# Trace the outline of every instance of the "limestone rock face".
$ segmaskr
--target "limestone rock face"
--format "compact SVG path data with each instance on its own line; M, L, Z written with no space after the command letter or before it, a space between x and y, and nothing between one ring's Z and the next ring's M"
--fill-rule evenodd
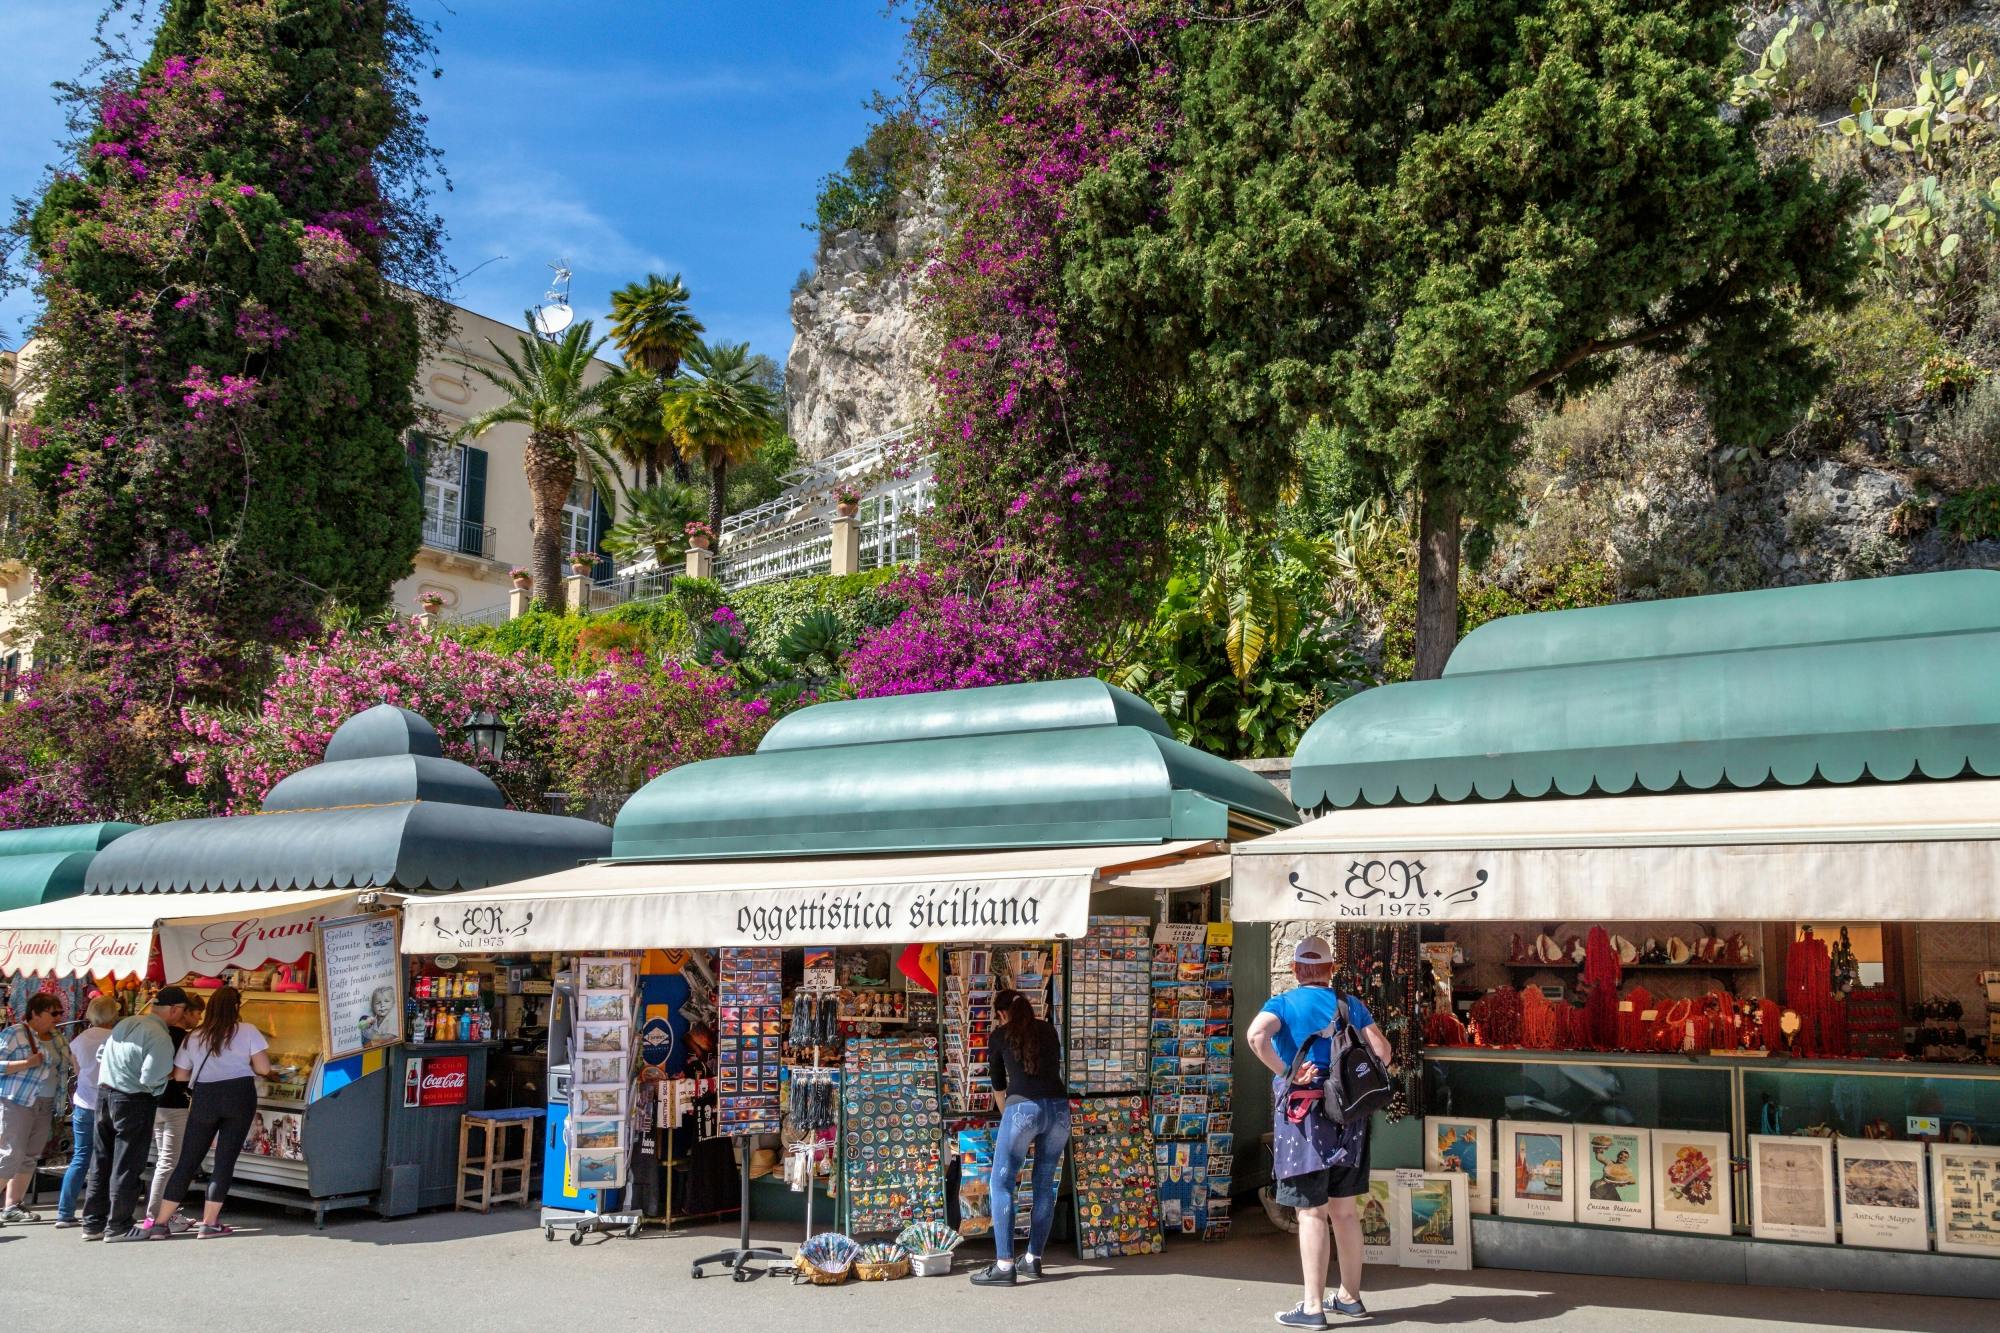
M805 460L821 458L919 421L930 405L928 342L914 292L927 255L942 233L945 216L941 184L935 179L925 191L905 191L888 226L880 230L842 230L822 239L813 269L793 294L791 309L794 337L786 366L789 428Z

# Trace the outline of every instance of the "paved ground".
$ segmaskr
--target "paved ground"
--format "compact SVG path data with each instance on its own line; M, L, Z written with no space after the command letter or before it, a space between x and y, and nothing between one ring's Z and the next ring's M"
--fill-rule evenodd
M962 1275L825 1289L794 1287L781 1277L734 1285L724 1277L690 1281L688 1263L734 1235L719 1229L547 1244L527 1213L433 1214L390 1222L352 1214L318 1233L298 1218L247 1204L231 1211L242 1232L220 1242L175 1241L107 1247L43 1225L0 1227L0 1328L343 1330L368 1329L558 1333L667 1328L697 1332L884 1329L947 1333L951 1330L1212 1330L1272 1328L1271 1314L1296 1299L1294 1245L1255 1216L1226 1244L1179 1246L1166 1255L1088 1265L1058 1253L1048 1279L1009 1290L971 1289ZM1986 1302L1842 1294L1487 1271L1442 1276L1374 1269L1367 1297L1377 1325L1416 1329L1520 1325L1610 1333L1791 1329L1993 1330L2000 1327L2000 1308ZM795 1241L789 1229L757 1228L771 1244Z

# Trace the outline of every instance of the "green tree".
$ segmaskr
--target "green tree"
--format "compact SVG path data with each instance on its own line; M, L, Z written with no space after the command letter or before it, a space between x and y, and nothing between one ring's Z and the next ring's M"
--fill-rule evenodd
M606 441L613 454L633 470L632 489L658 486L661 459L674 455L674 446L662 420L663 383L653 374L641 368L626 367L616 373L611 408L612 423Z
M780 404L746 343L697 344L686 355L683 374L663 400L663 419L687 462L700 465L709 478L708 525L719 536L723 516L728 470L749 460L778 425Z
M1766 105L1724 115L1735 61L1736 6L1723 0L1502 0L1474 5L1384 0L1305 0L1225 23L1190 24L1181 35L1181 131L1164 200L1146 148L1123 149L1080 187L1065 279L1088 325L1174 389L1181 432L1255 504L1266 505L1294 474L1296 442L1316 417L1337 444L1350 502L1372 494L1415 498L1420 572L1416 676L1438 676L1454 644L1463 526L1509 520L1518 506L1510 477L1521 432L1515 401L1531 391L1560 395L1592 384L1622 348L1677 354L1726 446L1757 448L1809 404L1822 373L1792 337L1799 312L1847 303L1859 261L1846 221L1857 187L1823 182L1804 163L1761 164L1754 137Z
M668 279L655 274L618 290L611 297L611 338L629 365L651 374L662 387L677 376L681 363L706 329L688 310L688 294L678 274ZM690 481L685 462L662 441L644 460L644 486L657 486L662 462L671 462L677 482Z
M538 599L553 611L562 606L561 515L579 472L589 476L598 488L609 491L617 474L617 462L604 441L615 428L616 381L609 377L590 380L590 368L605 339L593 340L591 321L582 321L550 340L522 334L513 353L488 340L494 356L504 368L498 371L481 362L459 360L454 363L482 377L505 394L505 401L470 418L458 431L459 438L478 438L502 423L525 425L530 434L522 456L533 516L533 571Z
M621 517L601 542L607 553L626 561L652 556L661 570L668 570L686 548L686 524L704 518L706 498L702 487L670 481L657 486L628 492Z
M428 36L398 0L176 0L165 7L147 60L69 89L81 133L76 155L19 223L43 309L37 328L41 394L20 452L20 477L35 495L24 553L39 575L40 656L113 676L112 691L159 705L228 698L256 679L270 644L305 632L328 599L381 608L417 550L421 506L406 463L405 440L418 416L411 386L438 308L413 291L441 292L439 225L425 204L430 153L415 106L414 77L430 68Z

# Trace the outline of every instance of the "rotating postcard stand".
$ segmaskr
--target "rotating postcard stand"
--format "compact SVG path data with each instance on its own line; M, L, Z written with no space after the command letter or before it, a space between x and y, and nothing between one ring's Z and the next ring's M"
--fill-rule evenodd
M722 1265L731 1271L733 1280L740 1282L748 1281L766 1271L776 1272L781 1270L759 1270L746 1267L753 1262L763 1260L783 1260L787 1257L781 1249L751 1246L749 1234L751 1211L750 1195L751 1165L750 1136L738 1136L740 1194L739 1235L736 1247L698 1258L692 1263L691 1276L698 1279L704 1276L704 1265Z

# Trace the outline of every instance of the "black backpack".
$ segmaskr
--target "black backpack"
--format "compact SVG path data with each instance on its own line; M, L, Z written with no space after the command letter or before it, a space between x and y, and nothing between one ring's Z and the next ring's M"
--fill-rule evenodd
M1394 1088L1386 1068L1361 1039L1347 1018L1346 997L1336 988L1336 1014L1329 1024L1301 1045L1293 1064L1293 1073L1306 1052L1319 1037L1328 1037L1331 1053L1321 1104L1321 1113L1338 1126L1365 1121L1393 1098Z

